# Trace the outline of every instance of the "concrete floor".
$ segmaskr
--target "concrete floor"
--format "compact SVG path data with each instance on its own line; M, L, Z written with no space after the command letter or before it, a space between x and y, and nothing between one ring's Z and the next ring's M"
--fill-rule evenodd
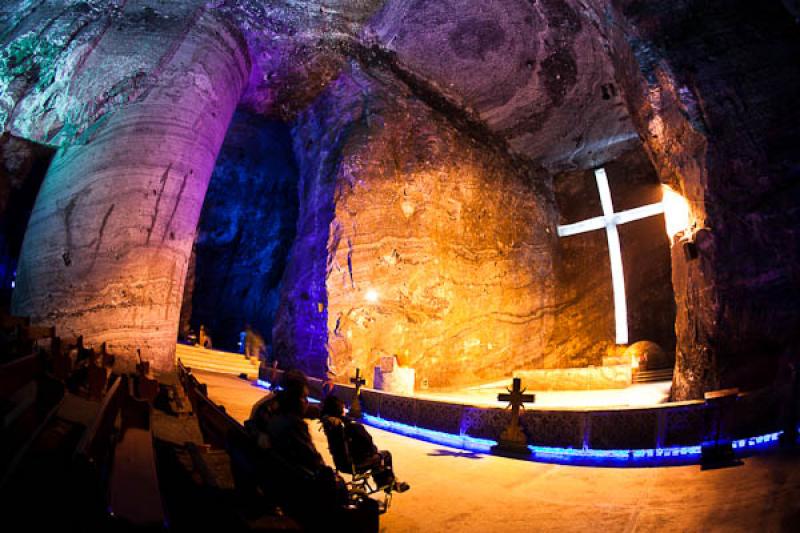
M800 531L800 457L775 453L747 458L743 466L702 472L698 466L650 468L592 468L544 464L469 453L369 428L378 446L392 451L398 477L409 482L413 488L409 492L395 496L389 512L381 517L381 530L387 532L459 532L602 531ZM198 380L208 384L210 398L224 405L231 415L241 421L249 416L250 406L266 392L241 379L197 371ZM325 439L316 422L309 423L318 448L329 461Z

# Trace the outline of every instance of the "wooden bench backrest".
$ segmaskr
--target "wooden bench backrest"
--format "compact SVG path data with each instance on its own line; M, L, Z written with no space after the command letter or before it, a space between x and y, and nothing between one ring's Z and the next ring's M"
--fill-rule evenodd
M0 328L5 329L12 329L20 327L25 327L30 325L30 317L20 317L12 315L5 313L0 313Z
M41 359L35 355L30 355L0 366L0 398L7 399L11 397L15 392L36 378L40 373L42 368L41 363Z
M190 394L190 399L194 396L193 407L206 443L217 449L227 449L231 438L246 438L246 433L242 425L225 412L224 408L214 403L201 390L195 389L194 394Z
M93 422L84 433L76 449L76 456L86 459L93 463L99 463L104 460L109 452L116 419L127 392L127 378L123 376L117 378L104 395L96 417Z
M25 326L21 328L21 336L29 341L33 341L55 337L55 326Z

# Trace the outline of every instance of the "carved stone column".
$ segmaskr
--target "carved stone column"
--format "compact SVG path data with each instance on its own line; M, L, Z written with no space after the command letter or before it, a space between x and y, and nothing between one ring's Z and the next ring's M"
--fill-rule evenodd
M107 30L83 69L91 69L97 76L112 75L117 61L125 64L117 70L125 71L131 63L145 65L140 74L120 81L123 104L97 121L81 144L63 147L56 154L38 196L25 238L11 311L31 316L35 322L55 325L59 336L82 335L89 344L108 341L122 371L137 362L136 350L159 372L174 369L174 350L185 275L197 223L210 176L226 130L249 73L249 59L240 35L219 17L200 8L191 20L147 26L133 16ZM124 104L125 84L134 84L131 101Z

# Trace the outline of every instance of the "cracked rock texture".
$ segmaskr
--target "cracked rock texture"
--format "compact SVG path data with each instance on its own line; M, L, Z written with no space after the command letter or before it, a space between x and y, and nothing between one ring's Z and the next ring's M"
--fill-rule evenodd
M666 4L629 1L614 2L619 12L614 45L620 78L625 80L632 114L662 181L673 185L689 199L694 225L684 236L696 243L697 257L689 260L680 243L673 246L672 265L676 302L677 360L672 395L677 400L702 397L703 391L732 386L750 388L769 383L785 370L786 361L796 357L800 339L800 316L796 310L800 291L800 153L797 149L800 115L795 100L800 91L800 36L797 25L780 3L710 2L683 0Z
M119 355L117 368L123 372L137 361L137 351L159 371L173 371L176 331L187 264L206 188L220 146L249 71L248 59L236 33L224 32L225 26L213 14L202 12L188 25L148 20L148 11L133 11L125 21L107 28L98 46L104 50L91 54L83 68L95 74L113 66L108 60L124 50L121 60L134 64L158 63L158 79L145 93L96 124L83 143L60 147L40 189L23 244L16 289L12 299L12 313L31 316L35 322L55 324L61 336L82 335L88 343L108 342L112 352Z
M300 116L294 131L296 152L305 154L299 158L301 204L297 238L284 281L284 293L274 335L277 356L317 374L328 366L343 381L358 368L371 369L382 355L396 355L401 364L416 368L418 383L426 379L431 387L444 387L494 379L507 375L510 368L541 367L544 363L543 349L553 325L553 294L554 204L527 169L457 130L389 76L369 75L355 67L335 81L314 105Z

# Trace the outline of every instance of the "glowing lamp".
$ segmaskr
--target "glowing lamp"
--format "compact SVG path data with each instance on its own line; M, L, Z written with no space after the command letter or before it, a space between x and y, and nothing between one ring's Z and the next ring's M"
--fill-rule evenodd
M365 298L368 302L373 303L377 303L379 299L379 295L377 291L374 289L368 289L365 294Z
M677 233L687 230L690 224L690 210L687 200L682 196L666 185L662 185L663 196L662 201L664 208L667 235L672 239Z

